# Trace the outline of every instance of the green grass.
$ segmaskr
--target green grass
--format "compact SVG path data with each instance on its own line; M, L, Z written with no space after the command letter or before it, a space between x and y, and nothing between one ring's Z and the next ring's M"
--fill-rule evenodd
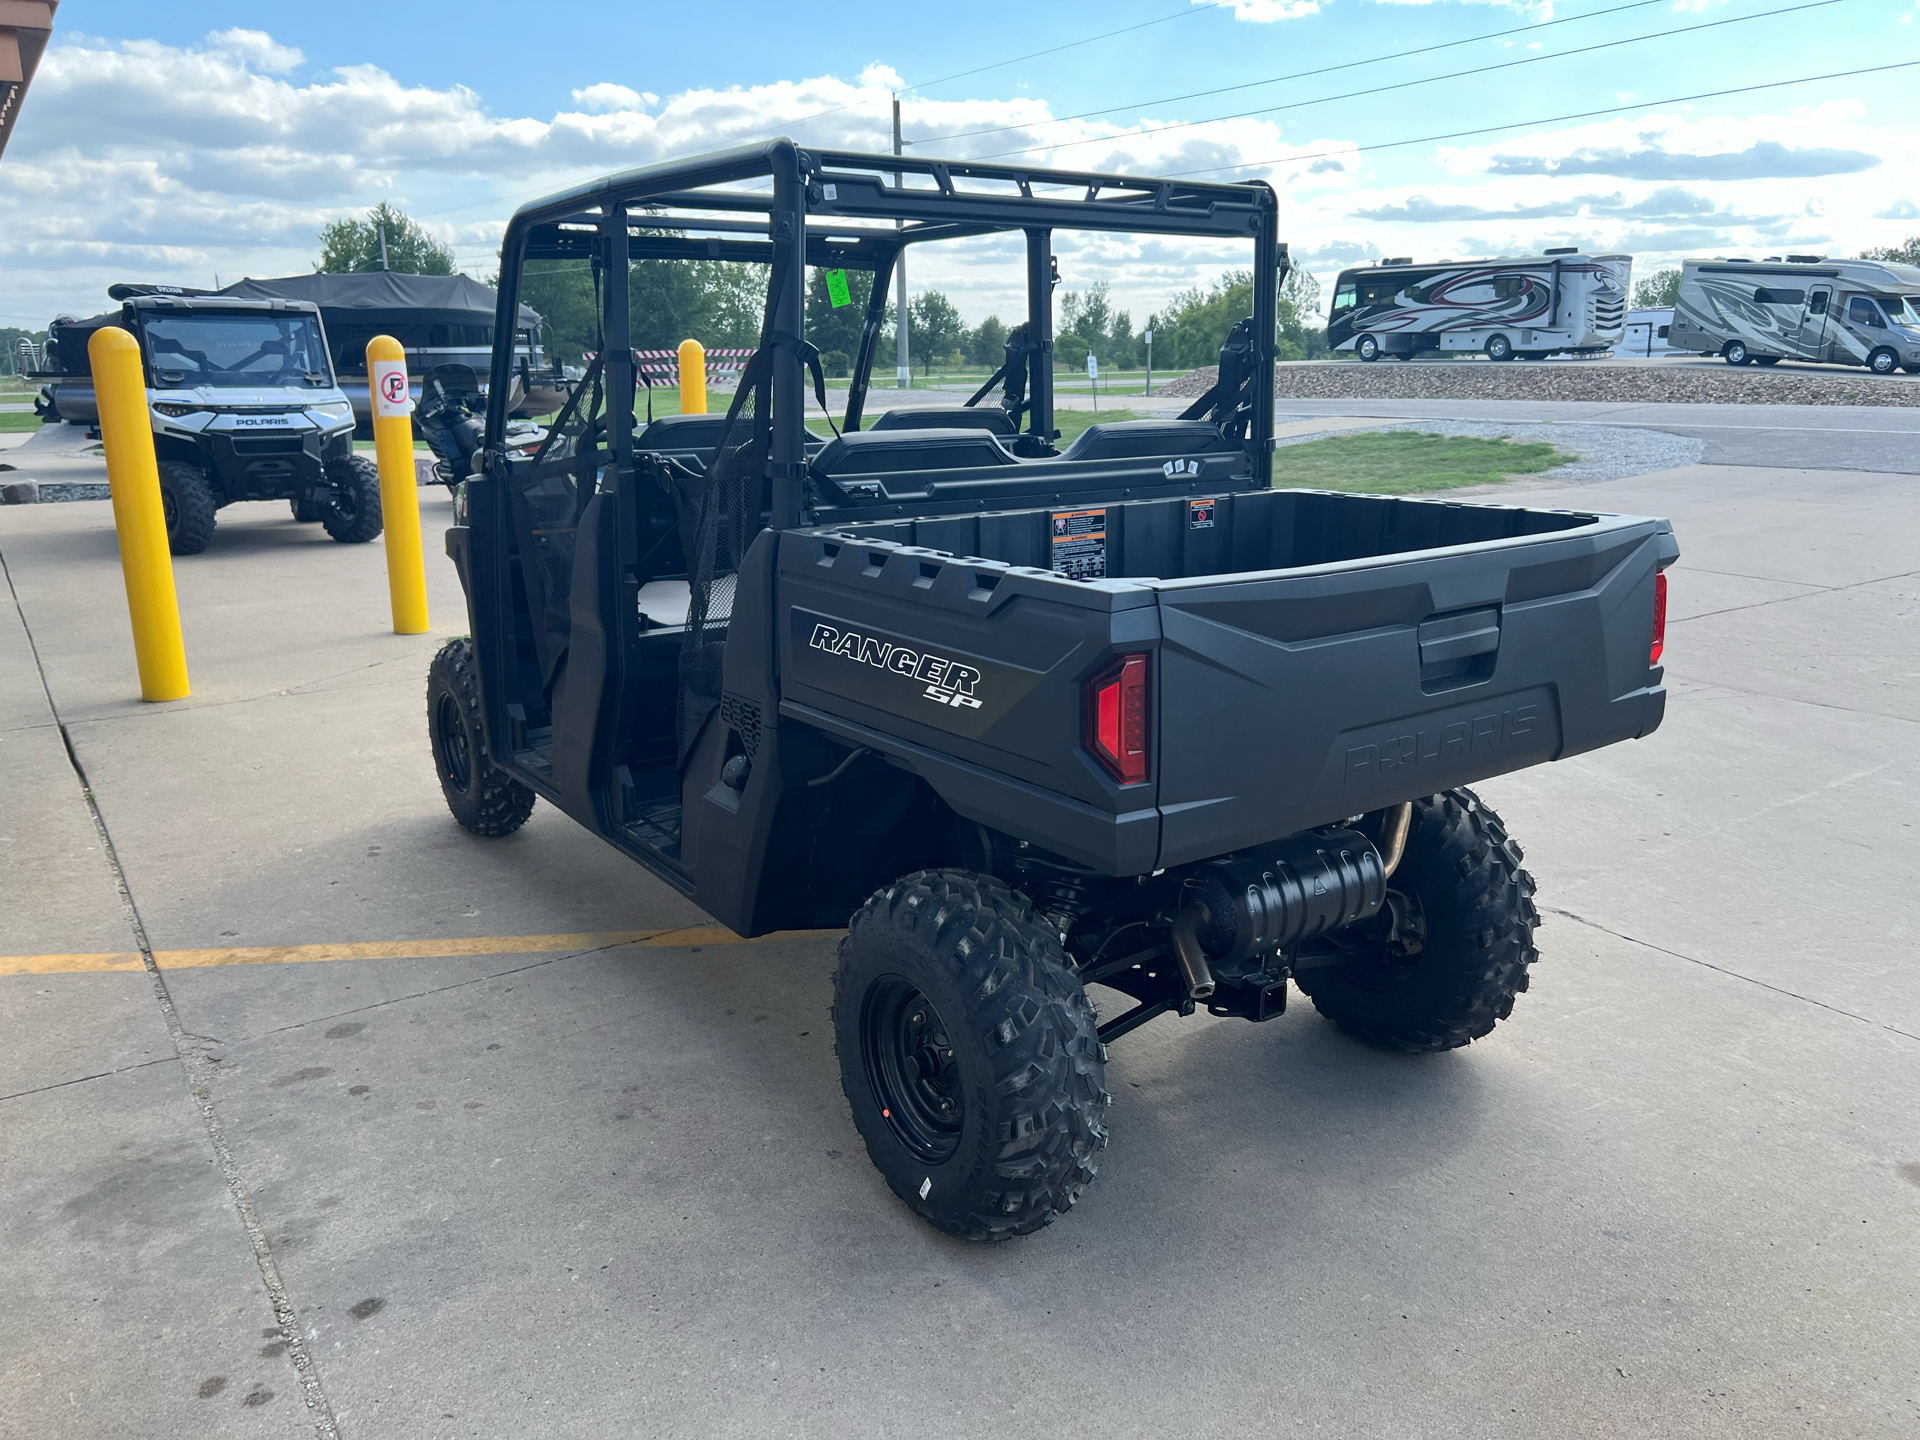
M1339 436L1281 448L1274 453L1274 487L1322 489L1369 493L1416 494L1473 485L1496 484L1518 475L1539 473L1572 462L1576 457L1559 452L1549 443L1446 436L1424 432L1386 431Z
M15 412L0 412L0 433L12 433L36 431L41 428L42 422L38 416L30 412L25 413Z

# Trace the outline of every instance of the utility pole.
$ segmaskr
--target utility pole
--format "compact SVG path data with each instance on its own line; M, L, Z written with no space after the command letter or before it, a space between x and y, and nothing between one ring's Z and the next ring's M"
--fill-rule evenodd
M909 389L911 384L907 287L905 250L902 246L895 264L896 282L896 349L897 387L903 390ZM900 102L896 92L893 98L893 153L899 157L903 152ZM896 171L894 176L896 188L903 187L903 173ZM904 219L896 220L896 229L904 229Z

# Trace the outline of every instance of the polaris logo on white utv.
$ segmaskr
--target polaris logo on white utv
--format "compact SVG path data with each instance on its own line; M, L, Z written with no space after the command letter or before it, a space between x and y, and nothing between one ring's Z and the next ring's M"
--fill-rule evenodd
M1181 458L1168 461L1162 467L1164 475L1169 479L1199 475L1203 467L1201 461L1191 458Z
M954 708L981 709L982 701L973 694L982 673L979 669L950 659L819 622L813 628L808 643L811 648L926 683L923 697Z

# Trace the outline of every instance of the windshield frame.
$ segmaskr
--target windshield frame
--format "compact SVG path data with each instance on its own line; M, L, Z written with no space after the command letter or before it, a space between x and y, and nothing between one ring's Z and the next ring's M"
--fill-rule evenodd
M1884 294L1874 297L1879 303L1884 315L1892 325L1908 328L1920 328L1920 294Z
M153 389L277 390L297 389L306 392L338 388L320 317L315 312L209 309L142 309L139 314L141 352ZM197 337L187 328L209 325L249 325L259 334L253 349L234 357L242 367L272 354L262 347L273 342L284 346L287 363L272 371L223 368L207 353L206 336ZM161 338L186 348L179 350L157 350L155 342ZM166 362L174 358L204 362L176 367ZM268 326L279 333L263 333Z

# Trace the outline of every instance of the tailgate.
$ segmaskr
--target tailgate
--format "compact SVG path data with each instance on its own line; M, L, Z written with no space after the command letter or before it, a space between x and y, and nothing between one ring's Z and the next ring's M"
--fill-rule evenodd
M1609 516L1576 530L1492 541L1394 559L1372 558L1260 576L1161 582L1156 766L1162 822L1159 866L1186 863L1422 795L1650 733L1664 713L1662 671L1649 663L1656 572L1679 553L1665 520Z

